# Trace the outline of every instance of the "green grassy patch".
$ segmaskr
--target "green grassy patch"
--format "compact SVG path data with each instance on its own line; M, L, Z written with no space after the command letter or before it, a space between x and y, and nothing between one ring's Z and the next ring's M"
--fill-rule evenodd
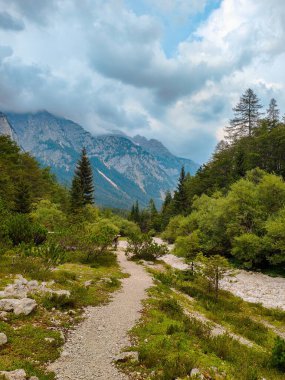
M145 379L172 380L177 378L186 379L192 368L199 368L205 375L209 375L212 379L245 380L259 380L263 377L272 380L284 379L285 374L278 370L273 368L271 361L271 354L276 334L261 323L264 319L273 321L275 312L283 321L283 313L276 311L268 311L259 305L250 304L227 292L222 292L217 303L214 298L201 283L193 281L186 281L180 274L173 271L168 271L164 273L152 271L159 280L156 286L149 291L149 298L145 303L145 308L140 323L130 332L135 346L130 349L139 352L139 362L129 361L120 365L128 372L136 372L140 371ZM245 346L227 334L211 337L209 325L185 314L184 309L200 313L213 322L220 324L230 332L235 333L255 343L252 347ZM173 287L181 293L172 292Z
M12 313L8 313L5 321L0 322L0 331L5 332L8 338L8 343L1 349L0 358L0 370L13 370L23 368L29 376L36 375L41 380L54 380L54 374L45 372L47 362L53 361L59 356L61 347L63 343L61 332L65 332L81 320L81 315L84 307L90 305L97 305L108 302L111 293L120 287L120 281L124 276L121 272L113 253L104 253L98 260L94 259L90 264L74 263L66 263L53 270L45 270L41 266L38 273L36 269L36 260L22 258L24 264L21 271L20 258L7 255L0 257L0 285L2 289L8 284L13 282L16 274L21 274L29 280L38 280L53 281L51 287L55 290L61 289L70 291L70 296L43 293L31 295L38 303L37 309L28 316L16 316Z

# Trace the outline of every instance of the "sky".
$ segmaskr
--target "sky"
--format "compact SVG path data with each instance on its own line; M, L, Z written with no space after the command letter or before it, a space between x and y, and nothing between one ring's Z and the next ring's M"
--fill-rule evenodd
M266 109L272 97L276 98L282 115L285 111L285 1L280 0L61 0L0 0L0 111L33 112L44 110L75 121L94 134L112 130L119 130L131 136L138 134L161 140L174 154L203 163L209 159L218 141L223 138L223 130L232 116L232 109L237 103L241 94L249 87L255 91Z

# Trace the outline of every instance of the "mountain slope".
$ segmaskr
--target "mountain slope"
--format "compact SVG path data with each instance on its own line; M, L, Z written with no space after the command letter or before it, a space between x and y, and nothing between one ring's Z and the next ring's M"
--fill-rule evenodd
M21 114L7 113L0 118L0 133L9 135L20 144L23 149L29 152L34 156L44 165L49 165L61 182L69 184L73 175L74 169L82 148L86 147L93 169L96 192L95 197L98 204L105 206L123 208L128 208L137 198L144 207L152 197L159 206L166 190L174 190L182 163L161 145L161 151L163 147L168 153L163 155L159 152L146 147L146 145L121 134L114 134L94 136L72 121L58 117L42 110L42 112ZM196 170L192 168L192 173Z
M140 146L144 149L151 154L156 157L161 167L172 179L176 184L180 171L181 167L184 166L186 172L189 172L192 176L199 169L200 165L189 159L177 157L170 152L161 142L155 139L151 139L149 140L142 136L138 135L131 139Z

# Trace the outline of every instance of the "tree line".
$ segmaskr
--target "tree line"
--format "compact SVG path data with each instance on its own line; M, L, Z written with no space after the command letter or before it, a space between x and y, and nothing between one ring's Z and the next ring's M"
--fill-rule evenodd
M285 266L285 226L283 221L285 214L284 182L285 174L285 119L280 117L280 112L276 100L272 98L264 113L259 99L252 89L248 89L242 95L238 103L233 109L233 116L225 130L225 139L218 144L210 160L197 171L196 175L190 176L182 167L176 191L166 194L161 210L155 214L156 223L150 226L163 234L170 242L175 242L179 254L186 253L193 258L201 251L208 256L219 254L234 258L243 266L252 267ZM153 220L154 214L148 208L148 220ZM131 220L134 213L132 209ZM141 215L147 211L143 210Z

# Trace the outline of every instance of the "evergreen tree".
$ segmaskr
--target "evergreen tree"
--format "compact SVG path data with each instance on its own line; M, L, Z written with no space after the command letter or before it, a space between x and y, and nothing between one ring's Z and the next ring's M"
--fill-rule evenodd
M227 137L228 140L233 142L240 138L244 136L252 136L254 130L257 126L261 115L260 110L262 106L257 96L252 89L247 89L245 93L241 97L239 102L236 107L233 108L234 114L234 118L230 122L230 126L226 127Z
M278 109L277 102L274 98L272 98L269 104L269 108L267 110L267 114L266 119L267 119L269 123L271 128L272 128L276 127L279 122L280 118L280 110Z
M31 196L30 187L27 182L21 181L18 186L16 190L15 199L14 201L15 205L15 211L21 213L29 213L31 210L31 201L32 203Z
M174 198L175 212L184 214L187 208L188 204L187 199L188 201L186 189L185 187L186 179L185 169L184 166L182 166L178 183L177 190L175 191Z
M76 176L73 177L72 184L70 193L71 201L71 207L74 211L75 210L82 208L84 205L84 198L83 191L81 183L80 178Z
M149 204L148 211L149 209L149 219L148 228L149 230L154 229L155 231L159 231L160 229L160 220L159 216L155 203L153 199L150 199Z
M167 191L165 195L165 198L162 206L161 213L161 227L162 231L167 225L168 224L171 217L172 215L173 217L172 205L173 199L170 191Z
M134 221L134 222L139 224L140 222L140 212L138 200L132 205L132 206L130 214L130 220Z
M73 209L84 206L88 204L92 204L94 201L94 191L92 169L85 148L83 148L82 151L81 156L77 164L75 171L74 177L72 182L71 195L71 203Z

